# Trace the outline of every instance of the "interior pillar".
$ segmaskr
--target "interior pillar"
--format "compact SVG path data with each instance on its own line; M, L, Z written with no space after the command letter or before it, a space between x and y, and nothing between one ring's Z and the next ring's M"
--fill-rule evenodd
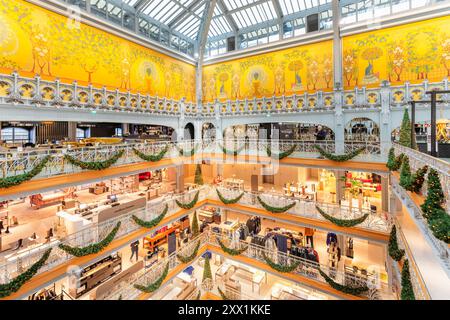
M345 187L345 179L344 181L345 175L345 171L343 170L335 170L336 184L336 203L340 203L340 200L343 200L345 195L344 189Z
M76 134L77 126L77 122L68 122L68 137L69 141L76 141Z
M382 175L381 180L381 203L382 209L384 212L388 212L389 210L389 185L388 181L389 181L388 177L383 177Z
M179 193L183 192L184 190L184 165L182 164L177 166L176 167L176 192Z
M130 133L130 127L128 123L123 123L122 126L122 135L124 135L128 133L129 135Z

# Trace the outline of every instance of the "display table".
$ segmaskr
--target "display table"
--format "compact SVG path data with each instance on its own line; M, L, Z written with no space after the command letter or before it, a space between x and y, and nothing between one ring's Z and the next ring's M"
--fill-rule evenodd
M223 180L223 184L225 188L235 189L240 190L244 190L244 180L240 179L228 178Z
M92 225L92 222L82 217L81 215L77 214L70 213L66 211L60 211L55 214L59 217L60 221L63 220L68 235L76 233Z

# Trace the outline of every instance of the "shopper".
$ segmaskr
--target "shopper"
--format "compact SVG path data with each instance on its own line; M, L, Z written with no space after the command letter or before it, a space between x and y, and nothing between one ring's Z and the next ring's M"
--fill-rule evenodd
M307 244L310 244L312 249L313 247L314 249L313 239L314 233L314 229L310 228L305 228L305 232L306 240Z
M135 240L137 241L131 243L130 245L132 254L131 253L130 261L132 261L134 255L136 258L136 263L138 260L139 242L139 240Z
M316 134L316 140L321 141L325 140L327 135L327 132L322 126L318 126L318 130Z

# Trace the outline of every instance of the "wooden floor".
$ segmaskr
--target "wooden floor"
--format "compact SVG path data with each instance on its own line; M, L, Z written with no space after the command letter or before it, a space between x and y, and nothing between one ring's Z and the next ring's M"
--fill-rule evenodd
M117 176L124 176L148 170L154 170L160 168L173 166L183 163L190 163L195 157L189 157L164 159L157 162L143 162L112 167L99 171L84 171L79 173L58 175L53 177L31 180L16 186L5 189L0 189L0 197L14 197L14 195L39 193L43 190L52 190L71 185L79 185L89 183L101 179L106 179ZM327 167L344 168L350 170L355 170L375 172L388 172L384 163L370 163L353 161L337 162L321 159L291 158L285 158L280 161L280 165L315 167ZM255 163L267 161L271 160L267 157L245 156L238 156L235 158L242 162L247 161ZM223 154L205 154L198 156L207 159L216 160L220 163L224 159Z

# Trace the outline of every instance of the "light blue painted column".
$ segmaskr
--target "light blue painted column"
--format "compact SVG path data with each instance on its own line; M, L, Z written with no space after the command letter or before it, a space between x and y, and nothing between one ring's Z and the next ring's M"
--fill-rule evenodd
M390 105L391 93L390 86L388 81L383 81L380 88L381 111L380 116L380 138L381 156L387 159L388 152L391 145L391 132L392 130L390 117L391 119Z
M345 127L343 111L342 109L343 93L342 89L339 87L335 87L334 92L335 117L335 124L334 128L335 132L335 154L345 154L345 142L344 127Z

